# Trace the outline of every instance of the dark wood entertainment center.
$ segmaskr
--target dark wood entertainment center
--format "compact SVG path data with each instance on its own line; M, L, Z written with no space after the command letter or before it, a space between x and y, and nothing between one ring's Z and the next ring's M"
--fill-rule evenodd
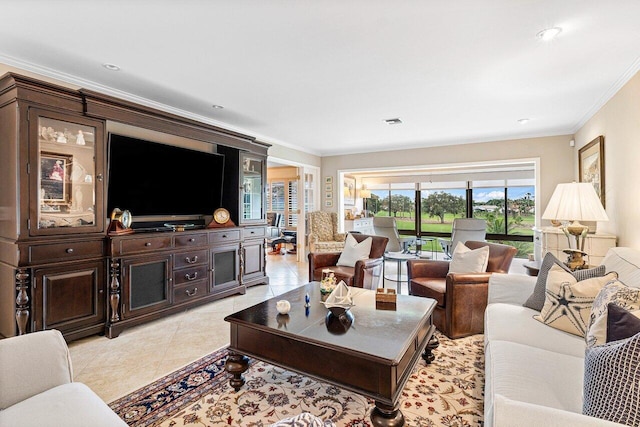
M246 292L246 287L267 282L265 249L266 223L264 189L268 145L249 136L87 90L75 90L11 73L0 78L0 230L0 335L6 337L46 329L59 329L68 341L103 332L112 339L126 328L226 296ZM159 133L202 144L225 157L222 206L229 211L233 226L214 228L197 227L183 231L137 231L121 235L109 235L107 143L111 125L120 125L144 132ZM200 220L205 225L211 220L211 213Z

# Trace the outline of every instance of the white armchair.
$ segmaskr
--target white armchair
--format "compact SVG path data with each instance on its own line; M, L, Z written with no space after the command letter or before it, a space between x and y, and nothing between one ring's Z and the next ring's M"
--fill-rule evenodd
M452 235L450 240L446 239L438 239L444 254L450 259L454 249L458 242L475 241L484 241L486 236L486 220L473 218L457 218L453 220L452 231Z
M56 330L48 330L0 340L0 426L31 427L63 426L68 427L108 427L127 426L92 390L82 383L73 382L73 374L69 350L60 332Z
M404 252L408 249L406 247L417 239L414 236L400 237L397 226L396 217L381 217L373 217L373 224L374 230L373 234L390 238L385 252Z

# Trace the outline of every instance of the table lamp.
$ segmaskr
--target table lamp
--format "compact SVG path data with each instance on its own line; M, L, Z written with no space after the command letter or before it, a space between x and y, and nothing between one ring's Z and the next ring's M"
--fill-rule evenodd
M578 183L574 182L558 184L541 219L564 221L570 221L570 224L565 225L561 228L568 239L569 249L564 251L570 255L566 263L571 270L584 268L585 264L583 257L584 253L585 237L588 231L588 226L583 225L579 221L608 221L608 217L591 183ZM576 246L575 250L571 248L570 234L575 237Z
M369 190L363 185L363 187L359 192L360 197L363 199L363 204L364 216L366 217L368 216L367 205L367 199L371 197L371 191Z

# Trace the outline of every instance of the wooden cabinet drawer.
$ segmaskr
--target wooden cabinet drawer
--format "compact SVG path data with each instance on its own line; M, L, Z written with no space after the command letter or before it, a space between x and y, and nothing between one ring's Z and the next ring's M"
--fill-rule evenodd
M195 282L176 287L174 288L173 293L173 303L177 304L200 298L207 295L208 291L208 280L201 280L196 282Z
M247 239L260 238L264 238L266 234L266 232L265 227L246 227L248 228L244 228L244 238Z
M131 239L125 239L120 242L120 252L122 255L134 253L154 251L171 247L171 236L162 236L160 237L141 238Z
M175 238L175 246L178 248L182 247L199 246L206 246L208 243L207 233L199 233L197 234L193 234L177 236Z
M174 255L174 267L176 269L195 265L204 264L208 263L208 249L204 249L199 251L194 251L182 253L178 253Z
M210 243L221 243L233 241L240 241L240 229L232 229L234 230L217 231L210 234Z
M103 256L104 252L104 245L102 240L98 241L69 242L52 244L34 245L28 247L29 259L29 263L38 263L56 261L71 259L98 257Z
M208 278L209 270L208 265L201 265L189 268L185 268L173 271L174 282L174 286L179 285L184 283L193 282Z

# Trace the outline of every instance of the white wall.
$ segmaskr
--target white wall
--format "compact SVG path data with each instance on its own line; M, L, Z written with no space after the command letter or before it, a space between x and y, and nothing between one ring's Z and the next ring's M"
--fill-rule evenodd
M357 169L438 166L450 164L460 164L478 162L484 163L489 162L528 159L538 159L540 167L538 194L538 214L541 215L558 183L574 181L573 168L577 150L569 146L572 135L522 139L436 147L336 156L322 157L322 177L333 176L336 183L338 171L347 171ZM338 210L338 200L335 195L333 212Z
M598 223L598 230L618 235L618 245L640 249L640 177L640 73L638 73L593 116L575 135L576 151L600 135L604 135L605 194L606 210L611 221ZM573 175L578 178L577 155Z

